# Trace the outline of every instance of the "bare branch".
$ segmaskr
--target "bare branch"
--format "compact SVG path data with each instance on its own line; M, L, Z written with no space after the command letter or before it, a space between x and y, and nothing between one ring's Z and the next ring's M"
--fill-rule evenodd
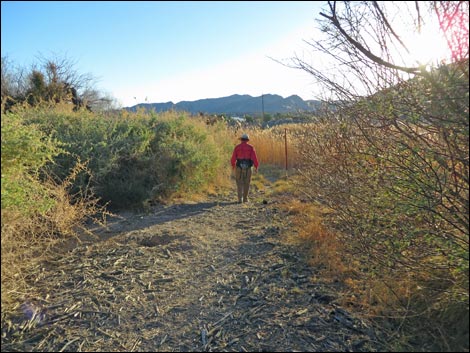
M407 67L395 65L377 56L368 50L362 45L357 41L352 38L342 27L339 21L334 13L330 16L320 12L320 15L326 18L331 21L331 22L346 39L350 43L369 59L378 64L386 67L417 75L421 75L422 69L419 67Z

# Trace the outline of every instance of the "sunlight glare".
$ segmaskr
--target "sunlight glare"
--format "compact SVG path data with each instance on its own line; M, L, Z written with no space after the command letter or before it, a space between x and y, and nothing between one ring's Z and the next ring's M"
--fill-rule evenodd
M425 65L430 65L434 66L438 65L441 61L449 59L451 54L445 39L435 26L428 25L424 27L421 33L413 33L404 39L410 51L409 57L412 64Z

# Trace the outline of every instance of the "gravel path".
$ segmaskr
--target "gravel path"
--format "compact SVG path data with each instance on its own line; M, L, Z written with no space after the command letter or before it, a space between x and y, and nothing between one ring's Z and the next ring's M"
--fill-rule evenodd
M260 203L237 204L233 193L227 196L209 197L205 202L155 206L148 214L125 213L109 221L107 230L96 231L101 240L81 244L36 267L28 278L39 294L25 300L16 313L2 313L2 351L260 351L273 352L296 351L379 351L371 325L336 304L340 284L320 282L315 275L315 269L308 265L302 250L283 240L287 222L285 216L277 209L275 199L266 204Z

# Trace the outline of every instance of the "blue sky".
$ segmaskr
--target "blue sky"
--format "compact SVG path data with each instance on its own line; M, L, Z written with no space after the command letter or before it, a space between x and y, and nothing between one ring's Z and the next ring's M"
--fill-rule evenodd
M297 94L306 99L314 99L316 95L312 77L306 72L285 67L269 58L287 59L296 55L308 55L308 47L303 41L314 39L317 25L315 20L326 2L264 1L187 1L151 2L103 1L1 1L1 54L17 65L27 66L38 62L37 57L66 57L77 63L75 67L80 73L89 73L96 77L97 88L115 97L121 105L128 106L143 102L160 102L190 100L221 97L233 94L249 94L254 96L269 93L285 96Z

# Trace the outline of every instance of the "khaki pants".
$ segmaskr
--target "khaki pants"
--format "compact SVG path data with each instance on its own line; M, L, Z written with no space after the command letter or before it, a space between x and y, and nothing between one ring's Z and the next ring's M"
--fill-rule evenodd
M252 170L251 168L245 169L241 169L240 167L236 167L235 173L235 177L237 185L238 199L239 202L247 202L248 200L248 195L251 179L252 174Z

